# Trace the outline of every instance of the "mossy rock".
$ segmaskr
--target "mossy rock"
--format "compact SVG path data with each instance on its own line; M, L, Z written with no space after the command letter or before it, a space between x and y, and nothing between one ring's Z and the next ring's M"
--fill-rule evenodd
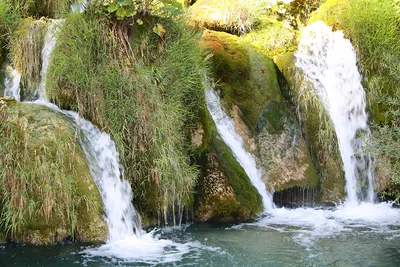
M312 159L315 165L321 181L321 201L326 202L337 201L344 198L344 174L336 136L328 115L319 100L313 96L305 93L299 96L300 92L311 92L310 88L311 84L307 83L304 79L301 71L296 68L295 63L295 58L294 53L289 52L281 55L277 58L276 62L285 79L288 83L282 86L283 93L294 106L299 107L301 115L302 130L312 155ZM322 133L328 133L329 138L323 138Z
M195 219L199 221L233 221L249 219L259 214L263 211L263 206L261 197L258 192L253 186L244 170L236 160L231 151L218 134L216 127L208 111L205 108L202 121L199 124L198 129L192 132L192 143L196 144L197 148L195 152L196 161L202 168L202 172L197 185L197 193L195 199L195 207L194 211Z
M265 182L268 188L274 192L278 192L295 187L306 188L317 188L319 184L319 178L315 168L309 151L306 143L304 139L299 125L294 117L286 110L281 110L282 121L280 123L283 130L280 134L271 134L266 126L256 135L256 142L258 153L259 165L265 175Z
M1 105L0 120L0 130L4 139L0 146L0 181L0 197L2 201L2 211L0 218L3 227L8 230L8 237L15 241L20 241L33 244L46 244L61 241L66 238L71 238L79 241L92 242L100 242L105 240L107 235L107 226L103 219L103 204L98 190L91 177L87 161L68 124L60 115L46 107L32 104L26 104L13 101L3 101Z
M281 102L282 100L276 72L273 61L250 45L248 46L241 42L240 38L226 33L204 30L202 45L209 50L211 54L213 77L217 83L217 87L221 92L222 103L226 110L230 111L235 104L243 112L241 117L246 124L250 129L253 134L255 130L262 113L271 101ZM281 129L274 129L278 131Z
M277 56L283 53L287 52L291 52L295 50L297 46L298 31L292 28L287 21L279 21L272 16L267 16L265 15L258 18L259 19L254 26L252 31L240 37L245 42L249 43L268 56L273 59Z
M230 184L223 169L216 153L211 152L207 154L207 161L204 175L202 175L200 183L201 185L201 199L196 210L195 216L197 221L232 221L250 218L256 214L252 213L249 207L245 207L238 199L233 188Z
M312 24L314 22L319 21L323 21L326 25L331 26L334 30L341 29L343 28L341 24L341 19L340 19L345 11L346 0L328 0L320 6L317 10L313 12L308 22L308 24Z
M221 92L222 102L225 108L235 119L236 129L248 129L239 131L252 153L258 156L258 164L263 172L263 179L269 188L278 191L294 186L304 186L315 187L318 183L318 178L307 147L301 133L300 128L294 116L294 111L281 93L277 74L274 63L265 55L252 46L245 45L242 39L226 33L216 32L206 30L203 35L203 45L208 48L213 55L212 60L213 76L215 80L219 81L217 87ZM256 143L251 145L253 137ZM253 145L257 149L250 149Z
M257 20L256 15L261 11L261 7L254 5L248 1L227 0L223 1L207 0L197 0L190 8L189 25L201 29L205 28L213 30L222 31L239 35L250 31L252 27Z

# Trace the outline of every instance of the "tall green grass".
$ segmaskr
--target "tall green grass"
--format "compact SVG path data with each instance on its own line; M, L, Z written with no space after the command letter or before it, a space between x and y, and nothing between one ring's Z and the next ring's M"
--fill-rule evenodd
M139 209L151 217L165 220L166 215L177 206L190 203L193 187L199 171L190 163L190 148L188 144L188 137L190 130L197 122L199 112L203 107L204 99L199 70L204 64L197 42L200 37L192 31L185 29L182 23L167 19L153 18L143 18L145 24L132 27L124 21L117 23L100 19L89 11L87 14L72 14L65 21L60 33L48 74L49 97L62 107L75 110L98 125L101 129L110 133L119 150L126 177L133 185L134 197ZM152 28L157 22L166 26L167 34L162 38L153 32Z
M98 211L100 207L99 196L92 192L88 194L84 188L89 186L86 181L91 181L90 172L84 161L83 153L78 146L72 133L68 133L69 127L61 118L55 119L56 114L43 107L13 102L2 102L0 109L0 134L2 138L0 146L0 229L5 231L13 238L21 238L21 234L28 229L35 230L65 227L73 238L78 222L78 209L87 215L94 211ZM42 134L47 131L52 131L46 134Z
M9 2L15 9L22 13L23 17L32 17L38 19L41 17L45 17L58 18L62 17L66 12L69 12L71 4L75 2L74 0L4 0Z
M388 0L352 0L345 3L344 10L341 14L341 22L347 34L350 38L358 53L361 69L366 79L364 83L366 90L369 108L373 119L371 149L376 158L379 179L389 179L392 185L386 193L393 196L400 196L400 156L397 151L399 138L400 104L400 2Z
M47 26L45 20L35 20L31 18L27 18L22 20L13 32L11 37L9 50L14 67L20 72L22 77L21 82L24 89L23 92L33 94L40 82L40 74L42 62L41 61L41 53Z
M2 0L0 3L0 64L5 61L7 53L10 36L12 32L16 26L21 18L21 15L19 11L13 4L12 0Z

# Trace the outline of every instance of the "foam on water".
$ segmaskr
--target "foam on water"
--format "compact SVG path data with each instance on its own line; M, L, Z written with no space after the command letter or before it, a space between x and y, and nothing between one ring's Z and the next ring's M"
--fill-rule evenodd
M160 239L151 232L146 234L145 234L140 238L134 235L127 236L124 238L104 245L96 248L89 248L82 251L81 253L85 254L90 258L95 257L118 258L125 262L141 262L151 264L160 264L173 262L181 260L183 255L189 253L191 249L191 247L189 243L182 244L173 242L172 240Z
M256 222L243 224L234 228L242 228L245 226L255 226L274 230L282 232L290 232L294 233L293 239L298 243L309 248L317 240L324 237L335 236L347 232L360 233L360 229L365 228L365 231L376 232L387 231L391 226L400 227L400 209L392 208L392 204L384 202L378 204L368 203L363 203L351 205L347 204L343 204L333 208L302 208L292 209L278 208L271 211L258 219ZM397 229L396 234L400 233Z

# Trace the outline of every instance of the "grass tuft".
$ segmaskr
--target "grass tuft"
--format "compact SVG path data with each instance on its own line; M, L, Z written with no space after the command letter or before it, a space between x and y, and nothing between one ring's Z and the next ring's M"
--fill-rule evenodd
M61 30L48 75L49 96L62 108L75 110L105 131L110 133L118 148L125 171L125 176L132 184L136 204L142 212L156 219L165 220L167 216L174 208L191 202L193 187L198 175L197 168L191 164L188 138L191 128L195 127L204 98L199 70L204 66L202 55L197 43L200 35L183 28L182 22L175 22L170 20L151 17L143 18L144 25L127 26L124 21L119 23L99 19L96 15L90 13L84 14L72 14L66 20ZM161 39L152 29L157 22L166 26L167 32Z

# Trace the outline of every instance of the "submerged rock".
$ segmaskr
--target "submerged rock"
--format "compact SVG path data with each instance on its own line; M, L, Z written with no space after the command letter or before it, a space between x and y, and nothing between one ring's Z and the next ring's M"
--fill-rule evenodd
M98 190L91 177L86 159L67 122L57 113L39 105L21 103L14 101L3 101L1 105L0 118L0 129L2 140L0 147L0 196L2 207L0 215L1 225L1 231L7 232L7 237L15 241L20 241L33 244L46 244L61 241L68 238L80 241L99 242L105 240L107 235L107 226L103 219L103 204Z

